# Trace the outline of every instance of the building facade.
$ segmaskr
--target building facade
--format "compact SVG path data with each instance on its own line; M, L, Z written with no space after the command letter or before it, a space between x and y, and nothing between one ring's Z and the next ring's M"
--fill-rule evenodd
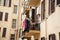
M21 23L21 16L22 10L21 12L22 5L22 1L20 0L0 0L0 40L16 40L20 37L16 36L18 35L18 30L20 29Z
M41 5L40 3L41 7L41 32L40 39L43 40L60 40L60 17L59 19L60 15L60 0L41 0Z

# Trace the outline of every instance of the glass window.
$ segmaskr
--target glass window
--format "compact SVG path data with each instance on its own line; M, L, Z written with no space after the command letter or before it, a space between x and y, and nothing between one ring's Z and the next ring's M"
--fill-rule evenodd
M49 34L49 40L56 40L56 38L55 34L51 34L50 36Z
M14 5L14 13L17 13L17 5Z
M4 7L6 4L6 0L4 0Z
M10 40L15 40L15 34L11 34L11 36Z
M0 6L1 4L1 0L0 1Z
M5 21L8 21L8 13L6 13L5 16Z
M60 5L60 0L57 0L57 5Z
M9 0L9 7L11 7L11 0Z
M11 7L11 0L4 0L4 6L7 6Z
M60 31L59 33L59 40L60 40Z
M2 20L3 14L3 12L0 12L0 20Z
M9 0L6 0L6 6L10 7L9 6Z
M49 15L55 12L55 0L49 0Z
M16 28L16 19L13 19L12 22L12 28Z
M41 40L45 40L45 37L42 37Z
M3 32L2 37L5 37L6 35L6 28L3 28Z
M45 19L45 0L43 0L41 6L41 21Z

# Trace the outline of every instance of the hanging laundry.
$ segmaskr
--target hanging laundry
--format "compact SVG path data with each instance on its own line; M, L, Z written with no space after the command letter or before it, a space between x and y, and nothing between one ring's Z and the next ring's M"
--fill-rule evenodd
M26 24L27 26L26 18L22 23L22 26L23 32L26 28Z

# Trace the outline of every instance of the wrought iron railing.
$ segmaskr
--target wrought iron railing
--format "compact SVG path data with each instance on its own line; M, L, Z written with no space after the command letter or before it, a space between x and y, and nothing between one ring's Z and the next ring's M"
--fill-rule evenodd
M36 25L31 25L30 28L30 30L35 30L40 31L40 24L34 24Z

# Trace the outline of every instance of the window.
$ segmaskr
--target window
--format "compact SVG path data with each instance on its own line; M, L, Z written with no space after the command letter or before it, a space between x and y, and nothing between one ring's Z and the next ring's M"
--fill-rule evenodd
M4 0L4 5L5 7L6 0Z
M35 14L35 9L32 9L32 22L35 22L35 18L36 12Z
M1 27L0 30L1 32Z
M14 5L14 13L17 13L17 5Z
M0 34L1 32L1 26L0 28Z
M10 40L15 40L15 34L11 34L11 36Z
M0 21L1 21L3 16L3 12L0 12Z
M45 40L45 37L42 37L41 40Z
M6 13L5 16L5 21L8 21L8 13Z
M19 31L19 38L22 36L20 35L21 33L21 28ZM17 31L18 33L18 30Z
M50 36L49 34L49 40L56 40L56 38L55 34L51 34Z
M43 0L41 6L41 21L45 19L45 0Z
M57 0L57 5L60 5L60 0Z
M2 6L3 5L5 0L0 0L0 6Z
M60 40L60 31L59 33L59 40Z
M4 6L7 6L11 7L11 0L4 0Z
M12 28L16 28L16 19L13 19L12 22Z
M1 26L0 28L0 38L1 36Z
M9 0L9 7L11 7L11 0Z
M6 0L5 6L9 7L9 0Z
M6 28L3 28L3 32L2 37L5 37L6 35Z
M0 1L0 6L1 4L1 0Z
M55 12L55 0L49 0L49 15Z

